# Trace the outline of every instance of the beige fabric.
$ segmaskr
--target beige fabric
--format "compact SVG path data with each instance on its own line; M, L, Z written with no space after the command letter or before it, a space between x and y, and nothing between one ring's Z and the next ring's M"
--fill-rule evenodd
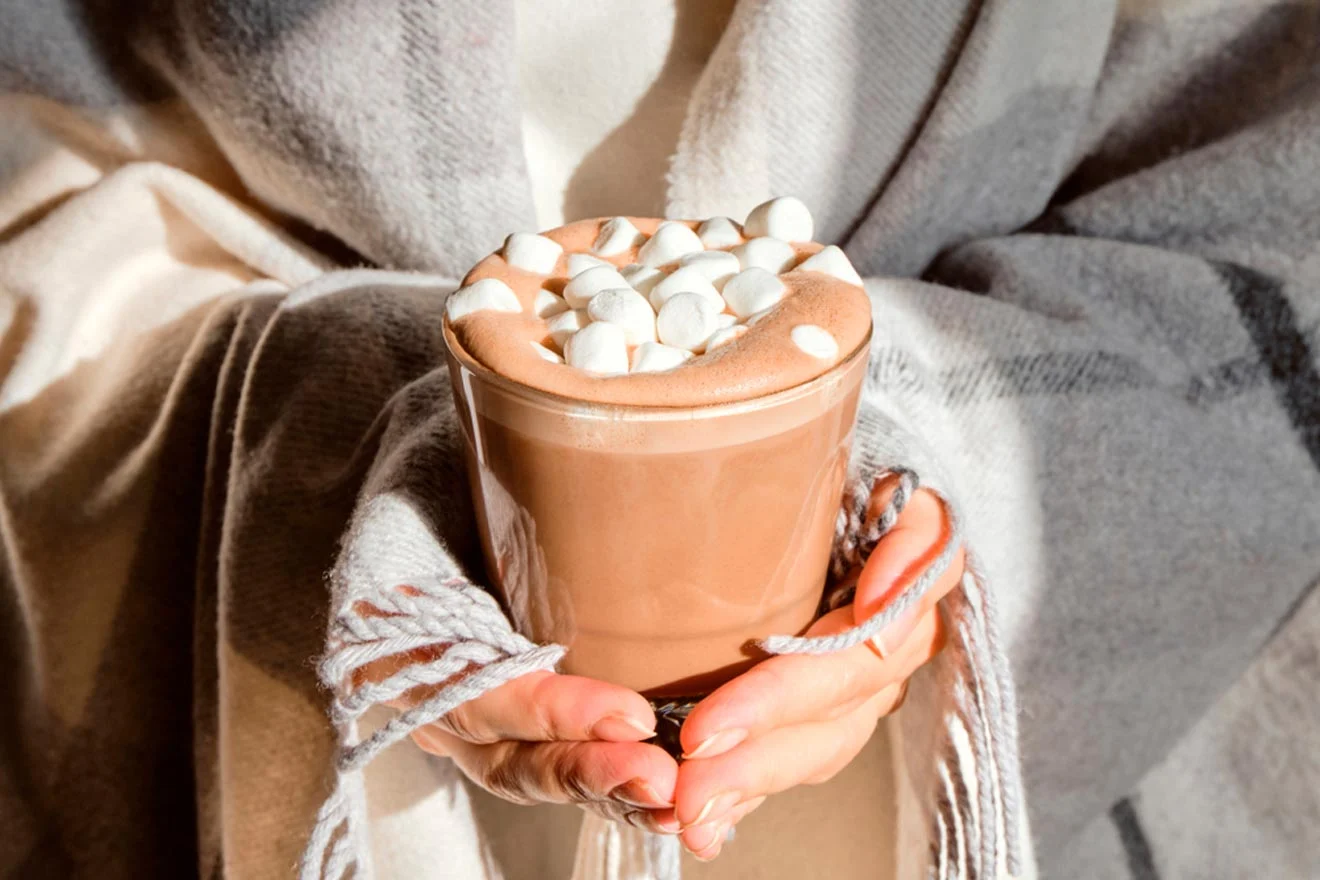
M692 91L731 14L734 0L518 0L516 7L518 80L523 143L539 228L552 228L570 220L606 215L665 216L667 175Z

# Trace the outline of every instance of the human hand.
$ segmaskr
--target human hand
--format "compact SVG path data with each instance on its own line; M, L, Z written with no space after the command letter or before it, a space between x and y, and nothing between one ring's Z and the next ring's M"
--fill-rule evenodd
M671 808L677 769L674 759L657 746L640 742L654 735L655 717L646 699L634 691L593 679L540 671L526 674L457 707L437 721L412 732L412 739L425 751L450 758L475 783L498 797L520 804L573 803L608 818L659 833L676 833L679 829ZM382 680L403 666L426 658L404 655L375 663L368 673L372 680ZM427 699L437 688L416 688L393 705L405 710Z
M683 828L680 836L685 847L703 861L717 857L729 829L773 794L797 785L824 783L844 768L867 743L879 719L901 705L909 676L941 650L944 634L936 603L962 580L965 555L960 547L949 567L918 604L873 640L834 654L777 656L766 660L719 688L695 707L682 727L681 738L686 760L678 770L675 813ZM932 564L947 542L950 526L941 502L926 489L915 493L892 528L881 540L857 577L855 601L820 618L807 632L814 636L840 632L869 618L896 598ZM873 492L872 511L877 513L890 499L893 481Z

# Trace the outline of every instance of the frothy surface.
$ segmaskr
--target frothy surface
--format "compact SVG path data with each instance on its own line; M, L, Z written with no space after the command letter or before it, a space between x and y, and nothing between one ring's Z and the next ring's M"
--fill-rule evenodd
M486 307L445 322L455 343L474 360L514 381L546 392L591 402L653 406L696 406L749 399L800 385L822 374L853 352L867 337L871 321L869 301L862 287L826 273L794 268L822 249L815 242L794 242L792 266L778 276L786 288L783 298L771 308L737 325L747 329L730 340L667 371L601 375L547 359L546 352L562 354L562 347L550 336L550 318L537 317L536 301L543 288L561 295L569 279L569 261L574 254L590 254L618 268L639 262L639 252L663 220L629 217L629 221L646 237L608 257L591 250L608 219L583 220L541 234L564 248L547 275L511 266L500 251L479 262L463 281L465 289L486 278L506 283L521 304L521 312ZM837 344L837 352L824 357L808 353L793 340L794 329L807 324L828 334ZM678 267L677 260L660 268L668 274ZM701 221L682 221L684 225L696 231ZM737 243L707 251L736 249Z

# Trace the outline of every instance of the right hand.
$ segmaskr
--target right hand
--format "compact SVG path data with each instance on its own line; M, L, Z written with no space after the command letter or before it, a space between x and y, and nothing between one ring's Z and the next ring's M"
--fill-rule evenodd
M659 833L677 833L680 827L672 808L678 765L658 746L640 742L654 734L655 716L646 699L632 690L592 679L540 671L526 674L456 708L437 722L416 730L411 737L426 752L451 758L473 782L495 795L518 804L573 803L608 818ZM434 689L422 688L412 692L397 707L406 709L430 696Z

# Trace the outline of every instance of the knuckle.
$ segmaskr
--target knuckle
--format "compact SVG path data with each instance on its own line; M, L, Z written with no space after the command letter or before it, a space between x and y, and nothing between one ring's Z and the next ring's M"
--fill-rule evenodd
M437 723L449 732L465 741L475 743L480 743L484 740L479 737L472 715L473 710L472 703L463 703L444 715Z
M556 774L558 785L566 799L575 803L587 802L599 799L598 795L589 788L575 766L571 766L561 763Z
M500 749L492 760L485 766L481 781L482 787L501 798L518 804L529 805L537 802L527 791L527 781L519 749L515 743L512 748Z
M551 676L546 676L535 683L529 693L530 698L524 708L528 714L527 722L536 739L547 740L555 739L551 707L554 695L553 687L555 679Z

